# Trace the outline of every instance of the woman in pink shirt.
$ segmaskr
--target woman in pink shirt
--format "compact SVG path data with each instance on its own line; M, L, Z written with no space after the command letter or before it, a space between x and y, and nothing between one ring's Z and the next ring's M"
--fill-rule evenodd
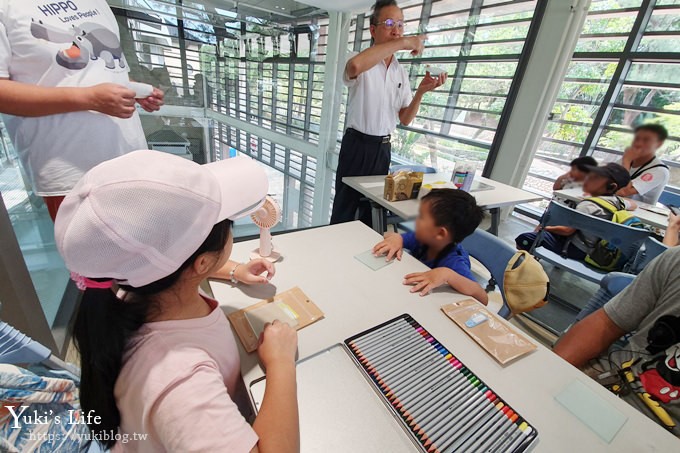
M225 316L217 302L199 293L199 283L211 276L227 276L245 283L267 282L274 274L274 266L260 259L243 265L229 261L232 245L231 223L260 207L269 187L264 170L248 158L235 158L202 166L175 156L152 151L137 151L101 164L89 171L66 197L56 218L55 233L58 248L70 270L81 275L85 290L74 327L74 335L81 357L82 379L80 393L83 415L96 441L115 451L152 452L172 451L299 452L299 433L295 375L296 333L289 325L276 321L264 329L258 353L269 379L262 407L251 427L238 410L240 371L238 349Z

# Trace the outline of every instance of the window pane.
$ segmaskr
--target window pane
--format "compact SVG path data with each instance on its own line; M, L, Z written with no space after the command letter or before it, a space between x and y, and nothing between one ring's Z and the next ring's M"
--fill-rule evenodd
M536 5L536 0L509 2L484 0L478 14L472 13L472 0L434 0L426 26L419 23L420 17L405 10L405 18L408 23L407 33L427 32L428 37L423 55L415 58L405 51L397 54L410 76L412 90L416 90L429 64L443 69L449 73L449 81L442 87L425 95L418 114L408 129L398 132L396 157L421 162L435 155L438 168L447 169L461 155L474 154L473 160L485 158L496 136L496 132L526 39ZM355 19L351 24L349 47L357 52L370 45L368 20L364 21L361 31L356 29L357 23ZM358 33L363 33L363 41L357 47L354 37ZM400 5L415 8L423 5L421 1ZM341 122L338 133L342 136L345 122Z
M584 153L592 153L597 160L606 162L619 160L623 151L631 143L633 127L647 123L661 123L669 130L670 136L658 154L672 167L670 186L677 187L680 178L680 64L670 55L657 55L652 62L647 52L676 52L680 44L680 0L659 0L644 31L640 44L623 68L623 81L612 80L623 50L642 6L642 0L601 0L593 1L576 49L578 60L573 59L554 105L526 185L531 188L539 187L537 178L553 178L544 168L554 159L568 160ZM616 88L615 97L609 101L609 105L602 105L610 87ZM597 143L590 143L590 149L583 149L591 133L595 136L601 131ZM601 61L601 55L593 52L612 52L612 61ZM607 113L602 124L595 124L598 113ZM675 9L663 5L679 5ZM592 127L602 128L593 132Z

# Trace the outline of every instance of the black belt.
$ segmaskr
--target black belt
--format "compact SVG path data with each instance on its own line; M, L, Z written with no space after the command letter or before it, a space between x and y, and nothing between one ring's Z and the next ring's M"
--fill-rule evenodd
M376 136L363 133L352 128L347 128L346 133L360 137L362 140L370 142L381 143L385 144L391 142L391 135L381 136Z

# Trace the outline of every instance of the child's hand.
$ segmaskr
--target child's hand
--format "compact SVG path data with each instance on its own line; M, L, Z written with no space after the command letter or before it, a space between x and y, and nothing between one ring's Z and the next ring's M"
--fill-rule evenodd
M427 295L434 289L448 283L448 278L452 272L449 268L440 267L426 272L414 273L406 275L403 284L413 286L410 291L411 293L420 292L421 297Z
M391 261L396 256L397 260L401 260L403 252L403 239L400 234L395 233L391 233L385 236L385 239L373 247L372 251L375 256L381 256L386 255L386 261Z
M278 364L286 365L290 364L294 364L297 350L297 331L285 323L276 320L272 323L267 323L259 339L258 354L263 366L267 369Z
M248 285L257 284L266 284L275 276L275 269L274 264L263 258L257 258L246 263L239 265L234 272L234 276L238 281ZM266 276L261 275L266 272Z

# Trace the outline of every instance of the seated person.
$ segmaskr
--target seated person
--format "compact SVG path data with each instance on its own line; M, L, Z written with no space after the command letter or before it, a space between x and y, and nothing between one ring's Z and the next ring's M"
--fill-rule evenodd
M589 172L591 167L596 167L598 164L594 158L590 156L582 156L584 157L579 157L571 161L570 166L570 170L556 179L552 190L562 190L582 187L584 181Z
M617 164L610 163L604 166L591 168L584 184L584 191L593 197L597 197L610 203L618 210L632 210L636 209L635 203L621 198L615 195L619 188L627 186L631 179L626 169ZM540 246L556 253L565 255L569 258L577 260L584 260L593 250L600 238L595 237L568 226L547 226ZM602 219L611 220L614 214L590 199L585 199L576 206L576 210ZM515 239L517 248L521 250L529 250L539 234L540 224L535 231L522 234Z
M669 133L661 124L646 124L636 127L633 143L626 149L620 163L630 172L631 180L629 184L619 190L618 195L653 205L657 203L660 196L669 180L670 174L669 167L663 163L657 156L657 152L663 145Z
M651 354L646 348L648 344L648 334L658 319L665 315L680 315L680 279L677 274L677 270L680 266L680 249L674 248L662 254L648 265L630 285L605 305L576 324L564 335L554 348L554 352L576 367L582 368L588 374L597 376L634 358L641 358L640 362L632 368L636 374L641 370L643 363L651 359ZM679 387L670 385L669 391L661 392L667 394L670 401L661 405L673 419L680 422L680 396ZM618 348L611 346L624 335L633 332L627 344ZM636 396L630 395L625 397L629 402L642 403ZM676 365L673 380L680 379L680 373ZM666 350L677 351L680 345L676 345ZM660 357L663 361L667 356L663 352ZM661 350L666 349L666 345L662 345ZM662 376L667 373L659 372Z
M670 247L676 247L680 242L680 215L676 215L672 212L670 212L668 226L666 230L663 242L666 245Z
M461 190L451 189L435 189L421 199L419 214L415 222L415 232L400 234L388 233L383 240L372 249L375 256L386 255L387 261L396 258L401 261L403 248L409 250L411 254L433 270L424 272L405 275L404 285L412 285L411 292L418 292L424 297L437 287L447 284L460 293L473 297L485 305L488 303L488 296L482 287L477 283L472 274L469 256L460 244L466 237L472 234L479 225L483 217L483 210L477 205L473 196Z

